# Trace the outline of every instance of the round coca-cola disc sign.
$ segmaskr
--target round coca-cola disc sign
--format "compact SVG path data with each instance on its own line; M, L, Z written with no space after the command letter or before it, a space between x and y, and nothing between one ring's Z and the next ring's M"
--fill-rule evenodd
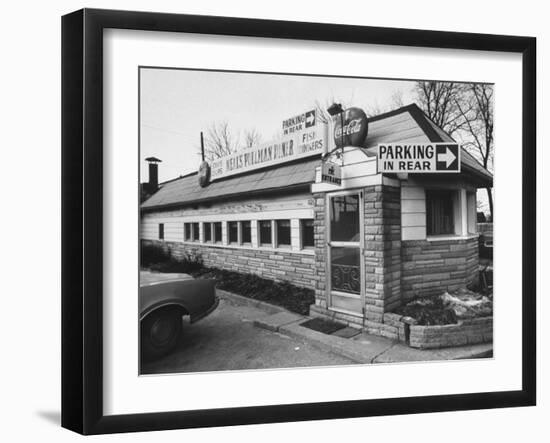
M210 180L210 174L211 170L209 164L205 161L203 161L200 165L198 173L199 183L200 187L205 187L209 184Z
M342 135L342 116L338 114L335 118L334 139L336 146L340 148L344 146L353 146L362 147L368 134L368 122L366 114L362 109L354 107L344 110L343 121L344 127Z

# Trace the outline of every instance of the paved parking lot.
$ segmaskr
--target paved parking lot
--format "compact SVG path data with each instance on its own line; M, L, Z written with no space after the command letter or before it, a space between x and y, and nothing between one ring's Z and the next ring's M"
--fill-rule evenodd
M189 324L185 318L181 343L173 353L157 361L144 363L141 369L144 374L233 370L296 367L343 365L354 364L354 362L344 357L320 350L298 339L291 338L287 336L255 327L253 321L269 314L258 308L238 305L230 300L222 298L218 307L212 314L195 324Z

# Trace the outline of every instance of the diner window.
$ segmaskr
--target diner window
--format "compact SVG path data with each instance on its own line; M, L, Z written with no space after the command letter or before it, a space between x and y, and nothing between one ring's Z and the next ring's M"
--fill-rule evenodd
M291 235L290 220L277 220L276 223L277 247L289 247L291 244Z
M426 190L426 204L427 226L427 235L451 235L455 233L454 220L455 215L453 205L455 191L447 190Z
M197 223L192 223L193 241L198 242L196 241L200 241L200 236L199 223L195 222Z
M184 240L186 241L190 241L192 240L191 233L191 224L189 223L184 223Z
M204 241L207 242L212 242L212 224L210 223L205 223L203 224L204 236Z
M216 222L212 224L214 225L214 242L217 243L221 243L222 241L222 226L221 222Z
M310 248L314 247L314 223L313 219L301 219L300 222L300 231L302 248Z
M229 243L238 243L238 222L234 221L236 222L229 222L228 225L228 231Z
M158 228L158 238L161 240L165 239L164 238L164 223L159 223Z
M272 244L272 235L271 231L272 227L272 224L270 220L262 220L259 222L260 240L260 245L265 246L271 246Z
M244 221L242 222L241 223L241 239L243 244L251 244L251 222L249 221Z

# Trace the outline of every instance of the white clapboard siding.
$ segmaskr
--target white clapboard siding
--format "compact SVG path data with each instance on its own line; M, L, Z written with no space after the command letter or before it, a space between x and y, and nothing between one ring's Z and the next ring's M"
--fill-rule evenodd
M418 128L411 128L392 135L392 142L388 141L388 135L383 135L375 137L369 140L368 147L373 147L379 144L390 143L402 143L406 144L419 143L429 143L430 141L428 137L422 134L418 134Z
M468 192L467 196L468 200L468 233L474 234L477 233L477 210L476 197L476 193L472 192Z
M313 200L311 194L304 194L300 196L294 196L290 198L279 197L270 199L251 200L245 200L224 204L216 204L211 207L192 209L181 209L170 211L164 211L160 213L145 213L142 218L145 223L150 217L154 217L157 223L166 223L172 220L184 222L202 222L260 220L278 219L309 218L313 218Z
M159 240L159 224L164 223L164 241L183 241L183 222L179 222L173 219L168 220L163 218L150 217L146 219L142 219L140 234L140 238L150 240Z
M419 186L413 186L405 181L402 185L401 190L401 211L402 233L402 240L421 240L426 239L426 212L425 189Z
M193 208L190 207L168 211L162 211L163 217L179 217L183 216L194 217L198 216L202 219L203 216L226 214L234 214L253 213L269 211L283 211L299 209L311 209L313 204L311 195L306 193L287 197L257 198L244 199L233 201L226 203L222 202L218 202L210 204L201 204L197 207Z

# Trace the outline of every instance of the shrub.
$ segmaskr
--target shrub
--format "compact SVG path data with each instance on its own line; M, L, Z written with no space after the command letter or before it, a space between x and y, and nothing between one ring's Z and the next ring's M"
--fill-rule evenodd
M298 287L287 282L279 282L262 278L256 275L242 273L215 268L205 268L202 256L198 250L192 250L185 252L178 257L174 257L171 250L158 245L150 244L141 244L141 266L157 272L172 273L185 273L190 274L197 278L212 279L216 281L216 287L231 292L250 298L281 306L291 311L304 315L309 315L309 306L315 302L314 291L310 289Z
M169 248L164 248L161 246L153 244L147 244L141 243L140 263L142 267L147 267L153 264L159 263L166 262L171 260L171 252Z
M253 274L247 274L215 268L203 268L198 271L193 273L194 277L199 278L212 279L216 281L216 287L220 289L225 290L250 298L270 303L284 308L302 315L309 315L309 306L315 302L314 291L311 289L299 287L287 282L279 282L262 278Z
M181 257L177 258L170 256L168 260L152 264L149 266L151 270L159 272L172 273L191 273L196 272L203 268L203 262L202 255L195 251L183 253Z
M413 300L405 305L395 309L395 313L405 316L411 317L417 320L419 325L440 325L453 324L457 323L457 317L455 311L451 308L445 305L443 299L439 296L432 296L430 297L424 297Z

